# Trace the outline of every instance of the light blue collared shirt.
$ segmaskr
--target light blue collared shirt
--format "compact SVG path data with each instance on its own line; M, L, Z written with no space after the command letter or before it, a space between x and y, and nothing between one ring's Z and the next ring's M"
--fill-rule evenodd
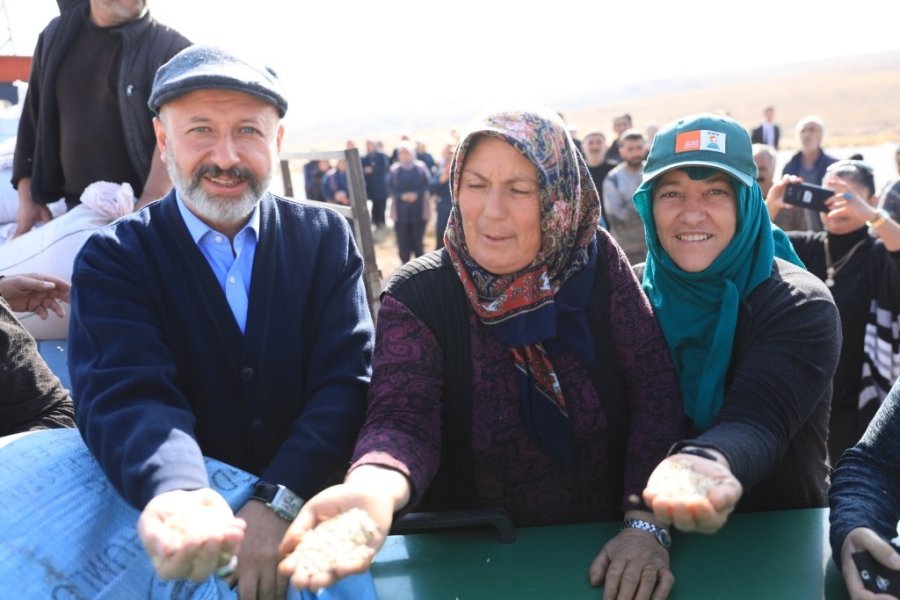
M259 208L257 204L250 216L248 223L235 235L233 245L226 235L211 228L190 211L184 203L180 193L176 190L177 206L191 236L210 266L224 293L239 328L244 334L246 324L253 263L259 234Z

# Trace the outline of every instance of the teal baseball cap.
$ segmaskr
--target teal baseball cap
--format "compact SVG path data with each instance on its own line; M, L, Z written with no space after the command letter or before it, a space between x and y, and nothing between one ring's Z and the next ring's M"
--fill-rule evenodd
M753 157L751 140L745 128L729 117L706 113L700 113L684 117L661 127L654 140L643 170L643 181L647 182L672 169L690 166L705 166L725 171L746 185L751 187L759 173Z

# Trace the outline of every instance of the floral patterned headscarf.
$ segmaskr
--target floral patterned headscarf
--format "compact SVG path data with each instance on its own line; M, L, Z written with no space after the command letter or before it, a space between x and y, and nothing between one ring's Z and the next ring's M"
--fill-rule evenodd
M586 165L561 119L549 110L497 112L489 114L467 133L457 148L452 165L452 208L445 234L445 245L475 314L513 352L525 417L529 430L549 452L566 461L572 456L572 438L565 400L549 357L564 348L574 352L587 362L594 362L595 351L586 320L585 312L593 280L593 267L597 246L594 240L599 220L599 197ZM466 242L459 209L459 184L467 153L475 139L487 135L508 143L536 167L540 186L541 247L532 263L512 274L496 275L483 268L471 257Z

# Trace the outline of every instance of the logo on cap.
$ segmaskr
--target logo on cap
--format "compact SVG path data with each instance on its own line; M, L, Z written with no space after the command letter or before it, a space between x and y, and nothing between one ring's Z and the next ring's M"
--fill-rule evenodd
M695 130L677 134L675 144L675 153L691 152L704 150L722 153L726 153L726 134L719 132L708 130Z

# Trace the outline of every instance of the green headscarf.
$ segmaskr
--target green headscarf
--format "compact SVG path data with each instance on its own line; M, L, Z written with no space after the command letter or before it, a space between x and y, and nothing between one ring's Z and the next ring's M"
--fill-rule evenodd
M643 278L643 287L656 313L671 352L680 381L686 413L700 430L709 429L718 414L724 400L724 384L730 362L740 301L772 275L774 255L803 267L786 234L771 223L758 183L747 186L732 176L731 181L737 198L737 217L735 234L730 243L704 271L694 273L684 271L675 264L659 243L652 208L652 192L658 178L643 182L632 199L644 226L648 252ZM717 171L709 167L682 167L693 180L707 179Z

